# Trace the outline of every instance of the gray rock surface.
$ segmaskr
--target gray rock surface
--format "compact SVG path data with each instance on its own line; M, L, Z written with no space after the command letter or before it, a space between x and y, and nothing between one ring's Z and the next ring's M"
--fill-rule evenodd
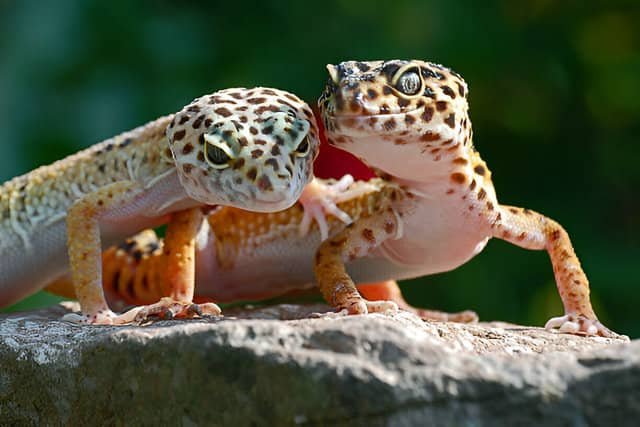
M548 332L538 328L492 323L469 325L424 322L409 313L344 317L332 315L308 319L310 313L327 310L325 306L279 306L238 312L221 320L164 321L141 327L85 327L59 321L67 306L59 306L43 311L0 316L0 425L259 425L472 425L636 425L640 420L640 341L587 338Z

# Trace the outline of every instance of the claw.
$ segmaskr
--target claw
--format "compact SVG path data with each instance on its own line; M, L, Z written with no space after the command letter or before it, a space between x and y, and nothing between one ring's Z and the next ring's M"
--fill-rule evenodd
M329 234L329 225L326 217L330 215L347 224L352 222L352 218L338 207L337 203L351 199L370 190L366 185L356 190L350 191L349 187L353 184L354 180L351 175L345 175L337 182L330 184L326 184L317 180L314 180L306 186L299 200L304 210L303 218L299 226L299 236L305 236L308 232L313 220L318 224L322 240L325 240Z
M545 329L556 329L564 333L592 336L598 336L610 338L625 338L625 336L617 334L606 327L596 319L590 319L582 315L572 313L567 315L552 318L547 321L545 325Z
M192 317L192 316L196 315L200 317L204 316L203 315L199 305L197 304L192 304L192 305L188 307L187 312L188 315Z

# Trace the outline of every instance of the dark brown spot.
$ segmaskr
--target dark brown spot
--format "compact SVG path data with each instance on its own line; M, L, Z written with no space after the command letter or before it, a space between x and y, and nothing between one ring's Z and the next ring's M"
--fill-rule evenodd
M444 121L450 128L454 128L455 126L455 113L451 113Z
M194 129L198 129L201 125L205 118L205 115L201 115L193 122L192 126Z
M252 181L253 181L256 179L257 175L257 169L254 167L247 172L246 176Z
M260 157L263 153L264 152L260 149L256 149L252 151L251 150L251 155L253 159L256 159Z
M454 193L454 189L449 189L446 191L446 195L447 194L449 195Z
M432 119L434 112L433 108L432 107L429 107L425 108L421 116L421 118L424 122L428 122Z
M456 82L458 89L458 91L461 97L464 97L465 95L465 91L464 87L460 82Z
M373 231L370 229L366 228L362 230L362 235L365 240L371 244L375 244L375 237Z
M197 155L197 159L198 161L203 162L205 161L204 153L201 151L199 151Z
M228 108L224 107L220 107L216 109L215 108L214 112L219 115L223 117L227 117L232 115L232 113Z
M267 165L271 166L274 171L277 172L279 169L279 165L278 161L274 158L270 158L265 161L265 165Z
M397 102L398 102L398 105L402 108L406 108L410 103L410 101L404 98L399 98Z
M454 182L458 184L464 184L466 181L466 175L462 173L458 172L454 172L456 173L451 174L450 179Z
M515 208L510 208L508 209L510 213L514 214L518 214L518 210Z
M453 99L454 97L455 99L456 95L454 91L448 86L447 85L443 85L441 88L443 93Z
M487 201L486 204L487 210L492 211L494 210L494 206L492 202L491 201Z
M415 121L416 120L415 117L409 114L406 114L405 117L405 123L408 125L412 125Z
M249 145L248 141L246 137L242 136L237 139L238 142L241 147L245 147Z
M486 192L482 187L478 193L478 200L483 200L486 196Z
M383 126L386 131L390 131L394 129L396 127L396 123L395 119L391 118L389 119L383 123Z
M517 237L517 240L520 240L521 241L525 239L527 235L526 236L526 232L524 232L520 233Z
M467 159L462 157L457 157L459 158L455 158L452 162L455 164L461 165L465 165L468 163Z
M474 167L474 172L479 175L482 176L484 176L485 172L485 168L481 165L478 165Z
M272 134L274 130L274 127L272 125L268 125L270 126L267 126L262 129L262 133L266 135Z
M191 105L187 110L187 111L196 113L200 112L200 107L196 105Z
M194 166L195 165L189 164L185 164L184 163L183 168L184 173L189 174L192 170Z
M299 103L300 101L300 99L293 95L285 92L284 97L296 103Z
M447 109L448 103L445 101L437 101L436 103L436 107L437 111L443 111Z
M534 213L529 209L525 208L524 210L523 208L523 213L526 215L531 215Z
M387 234L391 234L394 232L395 228L395 227L394 223L390 220L386 220L383 226L384 229Z
M559 239L560 235L560 231L556 229L550 235L550 239L551 241L555 241Z
M266 102L266 98L264 97L257 97L255 98L250 98L246 100L247 103L254 104L260 104Z
M187 155L192 152L194 148L192 144L188 143L183 147L182 152L183 155Z
M244 158L240 158L234 162L233 167L235 169L239 169L243 167L245 163L245 159Z
M257 135L258 133L258 129L253 126L252 125L249 129L250 133L253 135Z
M178 131L174 134L174 141L179 141L183 139L186 133L185 129Z
M271 154L275 156L280 155L281 152L279 146L277 145L273 145L271 149Z
M428 142L438 140L440 139L440 134L436 132L428 131L422 135L419 139L424 142Z
M268 143L265 140L261 139L255 139L254 142L256 145L265 145Z
M447 139L449 140L444 140L441 144L441 146L444 146L452 143L453 141L453 139Z
M368 89L367 91L367 95L369 99L373 100L377 98L378 96L378 92L373 89Z

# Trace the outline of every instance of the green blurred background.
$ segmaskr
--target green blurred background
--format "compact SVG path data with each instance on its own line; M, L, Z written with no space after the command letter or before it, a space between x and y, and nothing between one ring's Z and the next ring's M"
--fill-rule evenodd
M569 232L591 282L594 305L602 321L617 332L640 337L640 298L638 265L640 261L639 169L640 97L640 3L615 1L409 1L377 2L357 0L311 2L293 1L168 2L36 1L0 2L0 180L5 180L179 108L198 95L233 86L269 85L294 92L314 104L326 79L325 64L351 59L420 58L442 63L461 73L469 84L476 145L493 172L500 202L536 209L559 221ZM402 284L411 303L448 310L475 309L482 318L538 325L561 312L550 263L545 252L530 252L494 239L475 259L455 271ZM12 308L24 309L55 301L41 294Z

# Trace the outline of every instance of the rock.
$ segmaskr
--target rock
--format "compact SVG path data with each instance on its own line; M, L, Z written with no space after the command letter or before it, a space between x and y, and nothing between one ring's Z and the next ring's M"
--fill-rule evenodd
M226 425L477 425L622 425L634 423L640 416L640 342L564 335L537 328L498 323L475 324L425 323L412 314L308 317L312 312L326 311L328 307L288 305L237 311L221 320L164 321L141 327L86 327L58 321L67 310L63 305L41 311L0 316L0 424L7 425Z

